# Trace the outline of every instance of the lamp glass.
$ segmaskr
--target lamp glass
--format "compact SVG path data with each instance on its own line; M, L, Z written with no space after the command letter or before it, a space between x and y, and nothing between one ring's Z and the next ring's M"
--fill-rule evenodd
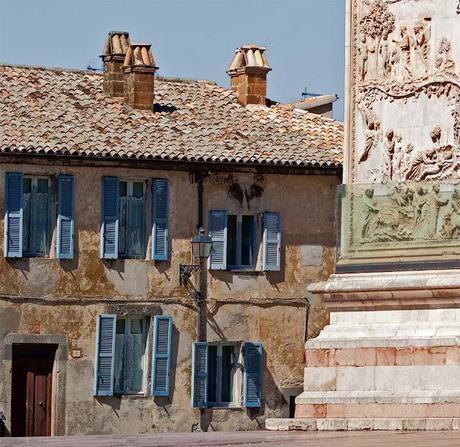
M205 234L204 229L200 229L200 235L193 237L192 242L192 248L193 256L202 260L207 259L211 253L212 245L212 241L211 237Z

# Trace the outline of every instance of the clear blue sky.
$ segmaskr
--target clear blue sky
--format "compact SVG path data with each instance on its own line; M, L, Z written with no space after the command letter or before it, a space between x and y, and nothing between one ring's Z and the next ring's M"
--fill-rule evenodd
M111 30L129 30L132 41L150 41L161 75L168 76L210 79L226 87L229 83L225 71L235 50L240 44L253 43L267 46L267 55L273 71L268 74L268 97L285 102L300 98L305 87L312 93L337 93L341 99L335 106L335 118L343 119L344 28L345 0L0 0L0 62L58 67L85 68L88 64L99 66L98 60L107 32Z

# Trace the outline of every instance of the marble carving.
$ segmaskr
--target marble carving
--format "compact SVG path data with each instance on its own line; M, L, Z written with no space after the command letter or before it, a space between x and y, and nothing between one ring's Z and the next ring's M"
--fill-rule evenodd
M352 139L351 148L352 183L394 183L403 181L448 180L460 178L460 56L460 0L353 0L355 37L352 56L352 85L353 93L350 99Z

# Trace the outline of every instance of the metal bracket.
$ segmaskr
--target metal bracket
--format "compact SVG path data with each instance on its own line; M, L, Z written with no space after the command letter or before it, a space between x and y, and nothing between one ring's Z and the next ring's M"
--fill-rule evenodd
M193 284L190 280L192 273L200 271L200 265L190 265L180 264L179 279L180 285L184 286L187 290L190 296L197 304L201 302L203 298L200 292L196 290L195 286Z

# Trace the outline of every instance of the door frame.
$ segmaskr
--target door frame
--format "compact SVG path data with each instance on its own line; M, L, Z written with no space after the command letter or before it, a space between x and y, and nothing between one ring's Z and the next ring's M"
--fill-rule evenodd
M13 345L18 344L51 344L57 346L55 354L52 383L53 383L51 410L51 436L65 435L65 392L67 357L67 341L65 336L57 335L14 334L9 334L4 337L3 344L4 353L3 360L3 398L4 406L3 411L6 419L5 424L7 432L11 433L11 412L12 388Z

